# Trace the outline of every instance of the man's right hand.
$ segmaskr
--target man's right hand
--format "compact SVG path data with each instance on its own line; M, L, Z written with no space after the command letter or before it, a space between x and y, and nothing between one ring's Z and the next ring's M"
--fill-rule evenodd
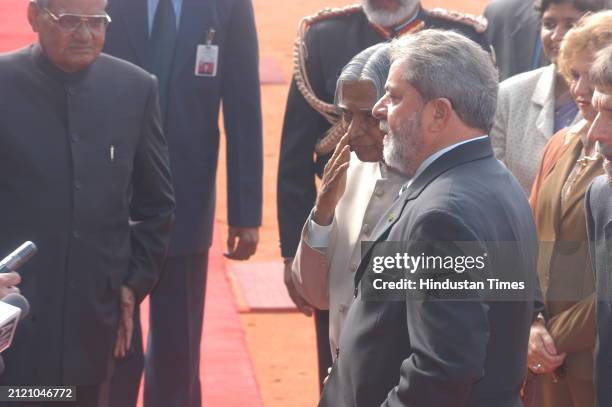
M306 301L299 293L295 287L292 277L292 267L293 259L288 258L284 260L284 281L289 295L292 300L297 307L300 312L309 317L313 315L313 307L309 304Z
M125 357L131 346L132 338L134 327L134 312L136 305L136 301L134 291L129 287L125 285L121 287L121 310L118 328L118 332L114 352L115 358L119 359Z
M0 300L9 294L14 293L18 293L21 291L16 287L21 281L21 276L16 272L12 272L8 273L0 273Z
M535 374L544 374L553 372L564 363L566 353L558 354L554 341L542 321L536 320L531 325L528 349L528 368Z
M325 226L331 224L333 219L336 206L338 202L344 193L346 185L346 172L349 166L350 154L350 150L348 144L348 132L341 139L335 149L334 153L325 167L322 179L321 187L317 197L313 215L313 219L318 225Z

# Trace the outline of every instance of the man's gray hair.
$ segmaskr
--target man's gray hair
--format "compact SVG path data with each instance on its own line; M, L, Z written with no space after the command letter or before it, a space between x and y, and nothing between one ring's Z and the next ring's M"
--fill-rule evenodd
M340 88L341 82L362 81L371 81L375 86L377 93L377 98L380 99L384 93L384 88L390 68L389 43L379 43L364 50L351 59L343 69L337 81L336 93ZM337 100L338 94L335 95Z
M459 118L468 126L489 132L493 125L497 101L498 85L498 74L489 55L473 41L453 31L429 29L393 41L391 45L391 62L403 63L404 77L408 83L416 89L426 102L439 98L449 99Z
M591 68L590 73L591 79L595 86L602 87L612 87L612 46L611 44L597 53L595 60Z

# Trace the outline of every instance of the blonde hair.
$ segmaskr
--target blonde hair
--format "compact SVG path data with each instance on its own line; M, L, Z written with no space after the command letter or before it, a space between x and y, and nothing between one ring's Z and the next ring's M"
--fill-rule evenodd
M563 40L557 62L559 70L568 82L572 82L571 67L577 56L585 52L591 53L594 59L596 53L612 43L612 10L606 10L595 13L590 13L583 16L572 29L568 31Z

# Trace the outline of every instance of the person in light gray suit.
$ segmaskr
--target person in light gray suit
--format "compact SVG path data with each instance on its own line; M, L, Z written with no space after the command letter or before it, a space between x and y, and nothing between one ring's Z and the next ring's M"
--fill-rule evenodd
M412 406L458 407L521 407L520 390L526 368L527 341L533 314L533 297L520 301L488 301L479 290L411 289L393 291L394 298L377 297L375 276L388 277L390 270L378 275L372 266L387 242L398 242L410 256L462 256L450 242L470 242L491 254L487 268L488 275L511 275L533 288L536 264L536 234L530 208L520 186L505 167L495 159L487 133L492 126L497 92L497 74L488 55L474 43L451 31L426 30L392 43L392 64L383 97L372 110L386 132L383 153L386 164L412 178L402 189L401 194L373 231L373 243L364 255L355 276L354 298L341 335L339 352L319 402L319 407ZM478 278L477 273L450 272L434 276L435 281ZM499 242L514 242L513 261L495 255ZM414 247L411 242L431 243ZM416 273L427 271L417 267Z

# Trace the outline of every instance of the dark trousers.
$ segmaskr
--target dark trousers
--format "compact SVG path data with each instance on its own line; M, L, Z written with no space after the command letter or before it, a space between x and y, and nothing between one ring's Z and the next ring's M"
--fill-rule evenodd
M314 314L316 333L316 340L318 360L319 382L320 391L323 387L323 382L327 375L328 368L332 366L332 358L329 339L329 312L326 310L315 310Z
M201 407L200 360L200 352L208 256L207 252L202 255L169 257L166 261L159 283L150 296L150 325L147 354L144 360L145 380L144 397L145 407ZM132 359L116 365L111 390L112 407L134 407L143 366L142 359L138 357L137 343Z

